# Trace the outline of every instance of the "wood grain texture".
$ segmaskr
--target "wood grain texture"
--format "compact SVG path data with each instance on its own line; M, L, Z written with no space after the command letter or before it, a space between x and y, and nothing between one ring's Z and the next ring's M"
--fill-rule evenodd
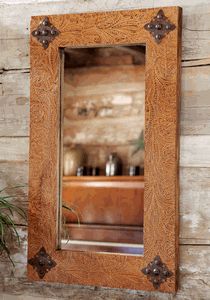
M184 168L204 168L209 166L210 158L210 152L206 150L208 149L210 141L210 135L188 135L180 137L180 166ZM1 155L0 157L0 161L28 161L29 157L28 156L28 151L29 137L18 137L8 136L6 137L0 137L0 151ZM105 149L102 154L102 156L107 157L108 149ZM113 149L117 152L120 148L116 147Z
M61 284L55 283L51 284L47 282L32 282L27 280L26 275L26 252L27 230L18 229L21 234L21 248L18 250L13 244L12 252L12 256L16 263L16 267L14 268L9 264L7 260L2 258L0 261L0 289L14 295L14 297L21 295L23 300L28 295L35 298L40 296L44 299L50 296L57 299L69 299L67 298L82 300L90 299L103 300L108 299L119 300L140 300L145 299L152 300L156 299L161 300L199 300L208 299L209 291L209 286L208 282L209 274L209 269L206 268L206 264L208 264L210 255L210 250L208 246L199 246L186 245L180 246L180 256L179 289L176 295L165 293L159 293L127 290L111 289L106 289L99 287L87 287L75 285ZM22 254L20 255L20 249Z
M210 185L209 183L210 173L210 168L182 168L180 175L180 236L182 243L189 244L210 244L210 234L209 230L210 226L209 211Z
M71 236L71 240L89 241L98 242L107 242L120 243L143 244L143 228L139 226L129 226L105 225L101 225L66 224L64 228L69 237ZM62 249L66 249L71 248L71 244L69 245L64 241ZM108 252L113 252L113 248L107 247ZM80 247L82 250L83 243L77 244L77 247ZM130 251L127 253L132 253L132 249L127 249ZM100 245L97 245L97 249L100 249ZM141 247L141 253L143 253L143 247ZM98 251L93 250L97 253ZM128 244L126 248L128 248Z
M181 245L186 244L196 245L197 244L203 244L210 245L210 233L208 229L210 226L210 221L209 216L210 212L209 207L210 187L209 182L210 172L210 168L203 168L181 167L180 170L180 239L179 241ZM26 185L25 187L18 189L18 197L13 200L26 210L28 209L28 189L27 185L28 177L28 162L16 161L7 161L5 162L0 162L0 185L2 188L7 187L12 187L18 184L22 185ZM15 222L18 224L22 224L22 220L18 217ZM7 189L7 193L11 194L11 190Z
M181 112L180 119L181 135L210 135L209 108L210 78L210 65L196 66L196 64L209 64L208 60L204 59L200 61L197 60L184 62L182 69ZM0 76L0 90L4 91L3 96L0 96L0 112L1 116L0 121L0 136L29 136L29 72L25 73L21 70L11 72L5 71ZM78 102L79 100L83 101L82 97L79 97ZM189 152L187 156L191 156ZM72 111L73 116L74 111Z
M62 186L62 201L70 207L74 207L79 216L80 222L82 224L124 225L131 226L129 225L143 226L144 190L144 182L142 182L142 177L133 180L127 176L122 176L123 178L118 177L118 181L102 176L89 178L85 176L82 180L77 180L81 178L72 178L68 177L68 181L64 178ZM63 209L62 216L64 215L66 223L77 223L78 219L74 214Z
M201 135L197 136L196 135L192 136L189 136L181 137L180 148L180 150L182 154L180 161L180 165L184 167L186 167L190 165L193 167L210 167L210 136ZM193 160L189 157L193 157Z
M0 140L0 161L28 161L28 138L10 137L1 137Z
M28 78L29 80L29 71L27 70L22 70L21 72L22 74L21 75L16 71L9 71L5 73L0 74L0 81L2 85L2 96L8 96L17 95L21 96L25 94L25 90L29 95L29 85L25 85L25 80L26 82ZM20 80L20 75L21 77L22 80Z
M185 155L187 162L187 167L182 167L180 174L181 191L180 204L181 221L180 228L180 244L188 244L180 247L181 266L179 281L179 289L176 295L172 295L160 293L96 288L41 282L31 282L26 279L26 252L18 248L15 253L22 253L24 263L16 263L14 270L8 261L0 262L1 276L0 287L1 293L8 293L12 299L43 299L51 297L62 299L66 299L70 297L75 300L103 300L107 299L118 300L158 300L199 300L208 299L210 294L209 279L209 271L204 263L200 264L200 258L206 263L209 256L210 240L209 232L210 222L209 198L210 194L209 188L210 168L188 167L194 163L194 154L189 147ZM209 37L209 31L210 11L209 0L168 0L167 5L179 5L183 6L183 50L182 55L184 68L182 72L181 121L181 135L189 134L193 135L210 134L209 123L209 112L207 108L209 104L209 77L205 70L210 69L208 65L210 56ZM1 16L0 69L4 69L4 82L7 82L7 69L16 69L16 84L23 86L23 92L29 89L29 80L22 75L22 69L29 68L29 56L28 49L30 16L40 14L70 13L74 12L137 8L141 8L166 5L166 1L162 0L149 1L145 0L138 1L134 0L107 0L100 2L96 0L89 1L77 0L68 1L58 0L54 1L48 0L2 0L0 6ZM13 95L0 98L0 128L1 136L28 136L28 103L22 106L23 111L15 101L19 96L14 94L17 86L13 85L14 91ZM28 162L8 161L0 162L0 186L14 185L27 182L28 170ZM27 151L22 147L18 147L18 140L12 140L9 148L15 148L18 154L17 159ZM208 150L204 146L199 159L197 155L197 166ZM8 148L4 147L3 157L9 160ZM27 195L20 201L25 208L28 204ZM192 258L187 254L189 247L196 255ZM192 272L186 266L194 265ZM207 245L195 247L195 243ZM199 143L206 141L204 137ZM182 269L182 262L186 267ZM12 160L16 160L15 154ZM186 249L186 255L182 255ZM198 254L202 251L202 257ZM27 160L29 155L25 154ZM1 148L3 140L0 144Z
M18 2L14 2L11 10L11 1L9 6L7 2L1 7L2 15L5 16L4 21L4 29L1 33L1 39L9 44L8 48L10 52L10 66L12 61L15 63L16 67L12 68L22 68L23 59L22 55L26 54L25 61L29 65L29 59L27 51L28 47L28 41L30 17L32 15L40 15L49 14L49 6L50 8L50 13L53 14L78 13L92 11L98 11L118 9L141 8L166 6L166 2L158 0L152 2L147 0L141 1L132 0L128 2L115 0L113 1L105 0L99 4L97 0L91 1L81 1L75 0L70 2L66 1L58 0L54 2L47 0L37 2L29 0L27 1L21 0ZM167 2L167 6L179 5L183 7L183 14L184 18L183 29L183 60L189 60L202 59L210 57L209 38L209 33L208 31L210 19L209 17L210 13L209 0L194 0L176 1L172 0ZM1 63L0 68L7 67L5 58L7 57L8 52L3 52L6 54L0 58ZM11 30L11 28L16 28L16 30Z
M117 152L123 163L123 174L128 174L129 165L143 165L143 150L136 155L132 155L135 148L130 142L138 138L144 127L145 71L145 55L142 48L117 47L113 48L105 47L104 48L74 49L66 48L65 53L65 65L70 65L65 68L63 89L64 96L63 115L64 113L63 130L63 142L67 149L73 145L77 144L82 146L87 156L87 165L97 165L103 171L109 153L116 150L112 148L118 148ZM127 56L131 52L133 56L130 55L129 61L123 59L126 52ZM87 65L82 67L77 63L84 64L84 58ZM143 64L139 63L144 59ZM70 52L70 57L66 52Z
M155 44L153 38L142 26L147 23L156 15L158 9L67 15L50 16L50 21L58 28L61 33L45 52L36 39L31 38L31 113L29 191L29 247L28 254L29 258L34 256L43 245L57 263L57 267L53 269L45 276L44 281L58 281L84 284L126 288L152 290L152 285L140 271L145 266L158 254L174 274L167 282L161 285L160 291L175 291L176 283L178 240L178 144L177 138L178 126L177 116L179 104L180 28L180 20L181 12L178 7L164 8L165 15L176 25L176 29L164 38L160 45ZM58 48L68 46L75 47L105 45L133 44L146 42L148 50L147 54L146 87L146 119L145 144L146 152L145 163L146 167L145 182L145 253L143 257L85 252L56 251L56 240L58 180L57 164L58 160L59 104L59 55ZM37 273L28 265L28 274L30 279L39 280ZM42 17L32 17L31 30L36 28Z

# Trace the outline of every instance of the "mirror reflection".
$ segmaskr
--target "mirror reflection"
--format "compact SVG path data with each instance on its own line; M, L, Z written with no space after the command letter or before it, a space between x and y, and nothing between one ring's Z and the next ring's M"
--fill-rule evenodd
M144 114L145 92L145 46L131 46L75 49L71 48L64 48L64 63L63 78L61 86L62 94L61 143L62 150L61 191L62 208L60 237L62 249L132 254L137 255L143 254L144 165Z

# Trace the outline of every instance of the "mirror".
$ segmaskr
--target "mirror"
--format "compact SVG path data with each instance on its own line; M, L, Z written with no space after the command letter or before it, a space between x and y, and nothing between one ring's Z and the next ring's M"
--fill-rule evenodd
M178 279L179 209L179 112L181 44L181 22L182 10L178 7L165 7L148 9L42 16L33 16L31 20L30 59L30 117L29 194L28 263L28 276L30 280L86 285L153 291L176 292ZM161 269L161 273L157 272L157 267ZM145 62L145 48L146 44L146 65Z
M144 131L145 75L145 57L146 47L142 45L134 46L83 48L66 48L62 50L63 62L61 81L62 98L61 113L61 189L61 209L59 238L61 249L84 251L123 253L134 255L143 255L144 194Z

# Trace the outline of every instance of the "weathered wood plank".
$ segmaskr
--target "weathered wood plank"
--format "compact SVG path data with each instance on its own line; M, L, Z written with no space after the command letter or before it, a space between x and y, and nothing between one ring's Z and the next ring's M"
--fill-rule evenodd
M0 76L0 80L1 92L2 96L0 96L0 136L29 136L29 74L27 70L22 70L20 71L15 71L3 72Z
M28 184L28 162L20 162L11 161L7 162L0 162L0 190L7 187L13 187L19 185L24 186ZM27 196L26 192L24 187L17 190ZM10 190L6 191L9 192L9 191Z
M5 279L1 281L0 288L12 293L28 295L41 296L41 298L49 296L63 298L70 297L74 299L123 299L151 299L155 300L159 299L194 300L208 299L210 293L208 261L210 247L197 247L181 246L189 249L184 253L181 249L181 264L182 268L180 276L180 289L176 296L163 294L146 294L142 292L132 292L89 288L35 283L28 283L25 277L25 263L18 263L15 272L7 270L9 264L1 262L0 266L6 273ZM128 1L104 1L99 5L96 0L90 1L58 1L53 2L38 0L4 0L0 3L9 4L1 15L3 19L4 32L1 36L0 49L1 54L0 63L0 69L22 69L29 68L28 51L28 29L30 14L67 13L95 10L120 9L153 6L166 6L165 0L155 0L151 2L147 0L139 1L134 0ZM186 145L191 137L185 138L185 153L184 164L188 166L195 165L195 168L181 168L181 195L180 200L181 222L180 243L209 243L209 216L208 212L209 182L210 175L205 163L206 156L209 149L202 149L208 141L204 142L206 136L195 139L186 149ZM181 131L182 135L210 134L209 127L209 76L204 69L208 67L184 68L182 79L182 91ZM210 51L209 24L209 0L192 0L180 1L169 0L166 5L177 5L184 6L183 55L183 60L196 59L192 61L184 61L182 66L202 65L209 64ZM0 118L0 136L23 135L28 136L28 127L26 119L28 120L28 104L22 105L23 113L15 101L19 96L28 98L28 79L22 79L19 74L13 84L9 82L4 93L11 94L3 99L4 112L4 118ZM13 173L14 177L11 181L13 185L19 179L18 174L24 178L27 173L27 162L22 172L18 170L22 167L14 167L14 174L12 170L13 162L0 164L1 177L9 174L2 182L9 183ZM4 146L4 158L11 158L11 150ZM17 95L10 89L11 85L18 90ZM17 156L23 158L23 147ZM9 143L15 147L19 147L16 139L16 145ZM0 84L0 95L2 88L2 84ZM197 168L201 164L204 168ZM11 168L7 174L9 164ZM183 164L182 153L181 151L181 159ZM204 159L198 158L204 155ZM196 148L192 150L194 144ZM196 150L201 152L196 154ZM15 111L18 112L15 117ZM10 154L6 155L8 150ZM0 151L0 160L2 156Z
M189 244L204 243L210 243L210 220L209 216L210 212L209 202L210 196L210 168L181 168L180 177L180 234L181 242Z
M180 244L181 245L197 245L210 246L210 242L209 239L205 239L193 237L194 238L179 238ZM197 234L193 234L194 237Z
M125 5L125 1L122 6L117 0L114 4L110 1L105 1L104 4L99 6L96 1L90 2L78 3L74 5L74 1L70 3L63 1L57 1L54 3L46 1L36 3L20 3L11 5L4 5L1 10L3 18L4 30L1 34L4 40L13 39L18 40L23 38L27 40L21 43L26 45L28 41L30 18L31 15L42 15L49 14L49 3L50 5L50 14L59 14L80 12L89 11L107 10L132 8L139 8L151 6L161 6L161 2L155 0L152 5L145 2L137 3L133 0L133 5ZM179 5L183 7L183 60L207 58L205 57L210 57L210 48L209 46L210 40L208 32L209 26L209 19L210 9L207 1L197 1L197 5L194 6L187 1L171 1L169 5ZM20 46L20 55L26 51ZM0 65L0 69L3 68L4 63ZM17 30L11 30L11 28L15 28ZM14 58L17 56L14 52ZM23 13L25 17L22 17ZM164 2L163 6L165 6Z
M95 287L73 286L74 285L67 286L59 284L51 284L35 282L28 282L26 278L5 278L3 282L0 285L1 290L7 291L7 293L14 296L11 300L40 300L44 299L49 300L50 295L53 299L68 300L66 299L83 300L89 299L94 300L108 300L106 299L115 300L164 300L207 300L209 295L209 275L199 275L181 276L180 277L182 284L181 288L176 295L172 295L159 293L146 293L142 291L116 290L104 289L99 287Z
M122 65L120 66L104 66L90 67L74 69L65 69L65 78L64 87L65 97L69 97L81 95L99 95L104 93L108 94L107 85L110 89L110 93L137 92L144 92L145 88L145 68L142 64L141 66L135 65Z
M9 96L4 96L0 97L0 136L8 137L11 136L28 136L29 134L29 97L26 95L13 95Z
M20 14L22 15L24 11L26 17L24 20L20 20L20 23L18 27L16 26L17 29L21 29L25 27L25 34L26 32L27 26L24 26L29 19L31 15L42 15L49 14L49 10L48 5L51 4L50 11L51 14L77 13L80 12L96 11L113 10L128 9L165 6L165 1L155 1L148 3L148 1L144 0L139 3L135 0L129 1L129 6L126 1L120 1L120 4L118 0L110 1L104 1L99 5L97 1L92 1L87 3L86 1L80 2L75 0L70 3L67 1L60 0L52 2L46 0L40 1L40 0L35 2L35 0L31 1L30 0L14 1L13 2L8 0L9 1L2 1L4 5L2 11L7 12L8 20L3 19L4 23L9 26L15 24L15 18ZM173 0L167 2L167 6L171 6L178 5L182 6L184 10L184 15L189 15L192 11L194 7L193 3L197 5L202 10L202 6L208 5L208 0L195 0L191 2L187 0L183 3L181 0L177 1ZM9 32L7 37L15 36L16 32ZM15 10L9 10L11 7L11 3ZM5 28L5 35L7 32ZM197 9L198 14L199 9ZM202 11L205 11L204 8ZM10 23L12 20L12 24Z
M192 8L196 5L204 4L208 4L209 2L209 0L185 0L183 4L183 1L181 0L168 0L167 2L167 6L172 6L174 5L183 7L184 9L188 9ZM166 3L165 4L165 0L153 0L153 6L156 7L154 6L158 7L158 5L163 7ZM144 2L143 0L143 4L144 6ZM11 1L13 0L8 0ZM20 0L22 1L24 0Z
M12 71L4 72L1 74L0 75L0 82L2 85L2 96L9 96L13 95L18 96L29 95L29 86L30 88L29 81L29 71L27 70L21 70L19 71Z
M202 66L206 66L210 64L210 58L201 58L203 59L187 60L183 60L181 64L182 66L182 68L193 67L197 66L198 67Z
M197 135L193 136L181 136L180 143L180 165L183 167L210 167L210 136L201 135L195 136Z
M202 136L181 136L180 141L181 142L180 149L180 167L210 167L210 135ZM25 137L2 137L0 140L0 161L28 161L28 144L29 138Z
M203 66L197 67L193 66L195 67L183 68L182 71L182 107L191 107L206 106L210 106L209 99L209 95L210 89L209 85L210 81L210 66ZM3 72L3 74L0 74L0 83L3 87L3 93L5 96L12 95L16 96L20 94L23 95L29 96L29 70L20 70L18 71L13 71Z
M5 293L4 293L0 296L4 297L1 299L6 300L23 300L23 296L21 295L13 295ZM42 299L49 300L55 300L55 298L44 297L44 299L41 295L41 297L37 297L36 295L35 299L33 296L29 295L24 295L24 300L44 300Z
M210 269L205 269L206 262L204 253L205 254L208 250L210 253L210 249L209 245L191 245L187 244L185 245L180 243L180 271L185 274L195 273L205 273L205 271L210 273ZM16 240L11 240L10 244L11 256L14 262L26 265L27 261L27 226L17 226L17 230L20 236L20 246L14 241ZM4 262L9 261L5 255L0 255L0 262ZM197 264L193 265L192 262L197 260L199 262L198 266ZM2 269L0 265L0 277L1 275ZM189 257L189 259L185 258Z
M85 58L91 66L79 67L65 68L64 79L64 110L63 139L65 145L72 145L78 144L83 146L88 158L88 165L96 165L103 170L109 153L116 151L123 162L123 169L124 174L128 174L128 164L132 164L131 159L134 161L132 153L136 147L131 145L131 141L137 139L144 128L144 109L145 87L145 65L134 65L131 59L126 64L120 51L111 52L110 48L106 48L106 52L100 50L95 55L95 61L91 55L92 63L88 57L86 52ZM77 61L82 52L77 50L76 54L73 52L71 59ZM142 155L136 155L137 159L135 159L136 165L143 161ZM104 65L104 57L109 58L109 65ZM121 58L120 64L115 64L115 57ZM67 57L65 62L67 64L72 61ZM94 64L100 62L99 66Z
M180 171L180 244L210 244L210 220L209 216L210 212L209 206L210 190L210 185L209 181L210 175L210 168L181 168ZM27 197L28 167L28 162L0 162L0 189L7 187L13 187L17 185L26 185L26 187L20 188L17 189L17 197L14 202L27 211L28 200ZM23 223L24 220L16 219L16 223ZM6 192L11 194L11 190L7 189Z
M0 63L0 70L10 70L15 69L19 70L24 69L29 69L30 67L29 54L29 36L25 37L27 38L1 39L0 48L1 52ZM184 56L184 51L183 53L183 59L182 66L185 67L199 66L203 65L204 66L209 64L210 60L210 58L204 56L200 58L194 59L193 58L193 57L189 59Z
M109 118L97 119L74 121L70 121L65 120L64 131L64 144L76 144L89 145L100 145L104 146L115 145L128 145L133 140L138 138L141 132L144 127L144 116L132 116L120 118Z
M12 266L10 261L9 260L5 258L4 262L2 258L0 258L0 280L3 281L5 277L6 278L22 278L26 277L26 264L18 262L15 262L15 266L14 267ZM1 294L1 283L0 285L0 296ZM2 300L1 296L0 299Z
M21 235L21 250L22 254L17 253L19 250L13 244L12 251L12 256L16 264L15 269L7 263L5 259L1 258L0 269L0 276L1 280L0 289L16 295L20 294L46 297L49 296L61 299L68 297L72 299L130 299L151 299L162 300L205 299L209 294L210 288L208 283L208 279L210 275L210 270L208 267L210 256L210 246L192 246L188 245L180 246L180 280L179 289L176 296L174 295L154 293L146 293L142 291L133 291L127 290L109 289L89 287L84 287L71 285L43 283L34 282L30 284L26 278L26 247L27 231L24 229L18 229ZM5 266L7 266L7 270L5 270Z
M210 116L210 106L206 106L208 107L196 107L182 108L181 111L181 134L184 135L209 135L210 133L210 118L207 116Z
M201 67L196 67L182 68L181 93L181 110L184 108L195 108L199 109L201 107L209 107L210 105L209 97L210 91L210 66L199 66Z
M182 84L181 107L181 134L184 135L204 134L206 135L210 134L209 108L210 106L209 96L210 92L210 66L203 66L201 67L184 68L182 71ZM29 132L29 73L15 71L0 73L0 88L2 85L2 92L4 96L0 98L0 136L28 136Z
M111 6L111 9L115 9L116 5L120 7L117 9L128 9L128 4L126 0L121 0L119 4L117 0L112 0L111 3L107 0L103 1L99 7L97 0L94 0L89 4L87 6L85 2L83 6L90 10L92 10L96 7L101 10L103 9L104 10L108 9L108 6ZM148 0L141 0L141 3L136 2L135 0L131 0L130 2L129 0L129 5L130 9L139 6L139 8L143 8L156 6L161 5L159 6L164 6L165 4L165 0L153 0L152 3L148 3ZM1 3L4 4L21 4L26 3L24 4L31 3L29 4L38 3L46 3L49 1L45 0L2 0ZM208 0L185 0L184 6L191 6L201 4L209 3ZM168 0L167 4L168 6L172 6L176 5L180 7L183 2L182 0ZM81 3L78 3L78 0L72 0L72 4L76 5L78 6L73 8L77 10L81 8ZM68 0L55 0L56 4L62 3L60 4L68 3ZM92 5L93 7L90 6Z
M30 64L29 59L29 39L28 37L23 39L22 38L12 39L2 39L0 42L0 49L1 53L0 60L0 69L8 70L13 69L25 69L29 68Z
M146 293L142 291L136 291L113 289L107 289L100 287L78 286L72 285L54 284L34 282L28 282L26 278L4 278L4 282L0 283L0 289L5 290L10 294L17 295L23 295L25 300L39 300L44 299L49 300L48 298L50 295L54 299L62 299L85 300L89 299L94 300L133 300L172 300L171 296L167 294L153 293ZM30 299L25 298L25 296L31 296ZM20 298L22 300L23 298Z
M9 202L13 203L24 210L27 214L28 204L28 163L26 162L0 162L0 190L5 189L2 193L2 194L7 195L12 195L15 197L10 198ZM25 220L16 214L14 214L14 222L17 224L25 224L27 220Z
M26 137L1 137L0 140L0 162L3 161L28 161L28 151L29 147L28 143L29 139Z
M209 281L209 274L200 274L196 275L196 272L195 274L189 275L184 274L180 274L179 281L180 288L177 293L173 298L168 298L171 300L171 299L176 300L207 300L209 297L210 292ZM192 264L197 264L197 261L191 261Z
M130 116L133 115L137 115L143 110L144 104L144 96L137 92L131 93L121 93L119 92L114 94L110 93L104 95L78 96L74 96L66 98L65 99L64 116L70 120L77 120L98 118L111 117L113 118ZM106 87L109 88L109 86Z
M15 237L10 240L9 245L11 257L14 263L26 264L27 262L27 230L26 226L17 226L16 228L20 238L20 245L18 244L16 239L15 238ZM1 262L9 262L7 257L4 253L0 255L0 264L1 266ZM0 270L0 277L3 277L3 271L1 267ZM7 269L12 269L13 267L11 263L10 268Z

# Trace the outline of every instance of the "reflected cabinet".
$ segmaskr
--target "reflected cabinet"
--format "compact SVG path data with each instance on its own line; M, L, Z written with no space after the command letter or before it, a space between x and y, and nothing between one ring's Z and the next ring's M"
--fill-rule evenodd
M30 57L31 61L30 99L30 158L29 181L29 224L28 277L32 280L144 290L156 290L173 293L177 288L178 254L178 209L179 187L178 181L179 153L179 115L181 36L181 7L163 7L150 9L31 17Z

